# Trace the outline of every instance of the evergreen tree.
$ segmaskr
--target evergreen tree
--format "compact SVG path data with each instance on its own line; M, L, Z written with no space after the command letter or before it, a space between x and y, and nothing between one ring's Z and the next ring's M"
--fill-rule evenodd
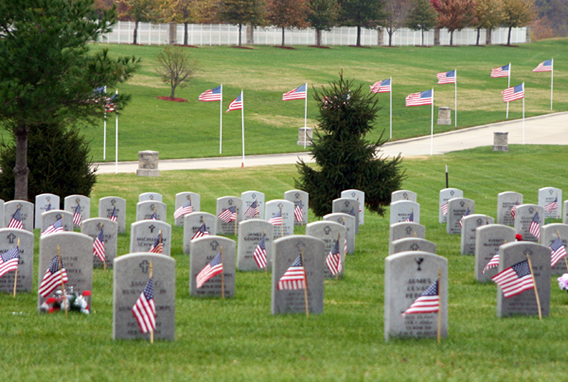
M410 13L407 25L409 29L421 31L421 38L422 42L421 45L424 45L424 32L429 30L436 26L436 12L432 6L429 0L413 0L413 7Z
M378 155L379 148L387 141L381 137L374 143L364 138L372 130L379 109L377 95L363 90L362 84L353 90L353 82L345 80L341 72L339 80L331 83L329 87L315 92L315 97L319 104L318 128L321 132L316 131L312 146L311 152L316 162L316 167L307 165L302 160L296 165L301 176L295 180L296 187L309 193L310 207L318 217L332 212L332 201L340 196L342 189L358 189L365 192L365 205L372 211L384 215L385 206L389 204L392 192L401 188L404 172L401 168L402 157L384 158Z

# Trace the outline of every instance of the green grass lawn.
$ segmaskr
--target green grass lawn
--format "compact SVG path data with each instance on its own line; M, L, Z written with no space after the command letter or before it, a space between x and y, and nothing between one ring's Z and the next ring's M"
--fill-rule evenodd
M526 81L526 117L550 112L550 73L531 73L539 63L554 57L554 111L568 111L568 38L524 44L517 47L493 46L427 47L375 47L368 49L339 46L328 49L316 49L298 45L295 50L280 49L269 46L256 46L251 50L222 46L205 46L187 49L199 62L199 70L188 88L177 90L176 96L187 99L187 103L168 102L155 98L169 95L169 87L161 83L154 69L156 54L161 47L106 44L93 45L92 49L109 48L111 55L134 55L142 58L140 69L133 79L119 86L119 91L132 94L132 101L119 117L119 160L137 160L138 150L158 150L162 159L219 156L219 102L197 102L199 94L220 84L224 85L223 114L223 155L241 155L241 111L224 112L243 88L247 154L258 154L301 151L302 147L296 144L299 127L304 125L304 101L281 102L282 93L308 82L308 126L317 126L318 103L313 97L313 87L319 89L337 78L340 70L357 85L362 84L365 88L379 80L393 77L393 140L429 134L431 108L427 106L406 108L404 99L408 94L435 88L435 119L438 106L454 107L454 85L437 85L436 72L458 69L458 128L505 120L506 105L502 101L501 91L507 87L507 78L490 78L490 70L512 62L512 86ZM103 117L98 126L83 129L91 143L94 161L103 161ZM384 93L379 96L381 109L375 130L369 138L376 139L384 129L389 135L389 93ZM115 161L115 116L109 114L108 123L106 160ZM521 119L521 101L510 104L510 119ZM435 126L435 133L455 129L453 126Z
M195 299L189 295L189 257L182 253L182 227L172 228L172 255L176 262L176 340L172 342L112 341L112 271L94 270L93 311L90 316L73 314L66 320L64 314L40 315L36 312L37 294L0 295L0 376L2 380L90 380L94 381L135 380L282 380L446 380L465 381L508 380L564 380L566 371L568 327L568 295L556 286L555 276L551 278L552 286L550 316L540 321L535 317L496 318L496 285L476 283L474 277L474 257L460 255L460 235L446 235L444 224L438 224L438 191L445 187L444 164L449 166L450 186L464 190L464 196L476 200L475 212L496 216L497 194L506 190L523 193L525 203L537 203L538 188L549 186L568 190L567 169L568 153L563 146L526 146L510 145L508 153L494 152L488 147L417 159L405 159L403 164L408 176L402 187L417 192L421 208L421 223L426 226L426 239L437 243L438 253L449 260L449 336L437 347L435 339L400 339L385 343L383 339L383 302L384 262L388 249L388 217L367 214L356 240L356 252L346 259L345 279L325 281L324 314L307 317L300 315L271 316L270 311L271 276L263 273L237 272L235 299ZM133 223L138 193L150 191L161 192L169 208L168 223L173 224L174 197L177 192L190 191L200 193L202 210L215 213L215 198L254 189L265 193L267 200L282 197L284 191L291 189L297 173L294 166L273 166L235 170L162 172L159 178L142 178L131 174L101 175L92 195L92 216L97 210L99 197L114 195L127 198L127 223ZM118 254L128 253L129 235L120 235Z

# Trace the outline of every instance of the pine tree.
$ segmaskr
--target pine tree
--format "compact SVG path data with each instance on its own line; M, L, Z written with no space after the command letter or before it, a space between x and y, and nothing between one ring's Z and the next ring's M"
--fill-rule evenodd
M353 82L344 79L341 72L339 80L331 83L329 87L315 92L315 97L319 104L318 130L312 143L311 153L317 163L315 167L305 164L302 160L296 165L301 176L295 180L297 188L309 193L310 207L318 217L332 212L332 201L340 196L342 189L358 189L365 192L365 204L368 209L381 215L385 213L385 206L389 204L392 192L400 188L405 175L401 167L402 157L384 158L378 155L379 148L387 141L381 137L373 144L364 137L372 130L379 109L377 94L363 92L362 84L353 90Z

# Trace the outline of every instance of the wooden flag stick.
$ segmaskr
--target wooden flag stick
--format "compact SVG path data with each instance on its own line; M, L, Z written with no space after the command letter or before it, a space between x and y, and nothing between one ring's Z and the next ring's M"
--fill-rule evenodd
M14 279L14 284L13 295L14 299L16 297L17 287L17 281L18 271L18 267L16 267ZM20 242L20 238L18 238L17 244L18 252L19 250ZM18 264L19 262L19 252L18 254Z
M309 306L307 290L308 287L307 282L307 274L306 274L304 258L303 253L303 249L300 249L300 253L303 270L304 276L304 291L305 305L305 309L306 317L309 317Z
M61 279L61 284L63 295L63 301L65 309L66 316L68 319L68 313L67 302L66 293L64 285L62 269L62 263L60 247L61 246L57 245L58 255L59 268Z
M221 262L222 268L221 277L222 291L221 289L222 299L226 298L225 297L225 291L224 276L223 251L223 246L221 246L220 249Z
M541 306L539 297L538 293L537 284L534 275L530 258L528 253L526 254L532 279L534 287L535 295L537 303L539 318L540 321L542 318Z
M149 266L149 279L152 279L153 277L153 265L152 261L150 261ZM150 343L153 344L154 342L154 329L151 329L150 332Z
M441 269L439 269L438 272L438 293L439 303L438 301L439 307L438 311L437 340L437 341L438 346L441 342L441 329L442 315L442 311L441 306L442 308L441 283Z

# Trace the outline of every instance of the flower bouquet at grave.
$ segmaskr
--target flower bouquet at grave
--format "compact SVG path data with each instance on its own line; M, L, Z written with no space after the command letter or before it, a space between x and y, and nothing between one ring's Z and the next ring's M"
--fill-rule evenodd
M568 292L568 273L566 273L557 279L560 289L565 290Z
M89 302L91 294L91 291L84 291L82 295L74 291L72 286L65 289L65 296L63 296L63 292L60 290L55 291L53 295L46 300L40 307L41 312L49 312L50 314L61 310L76 311L86 314L90 314L90 306Z

